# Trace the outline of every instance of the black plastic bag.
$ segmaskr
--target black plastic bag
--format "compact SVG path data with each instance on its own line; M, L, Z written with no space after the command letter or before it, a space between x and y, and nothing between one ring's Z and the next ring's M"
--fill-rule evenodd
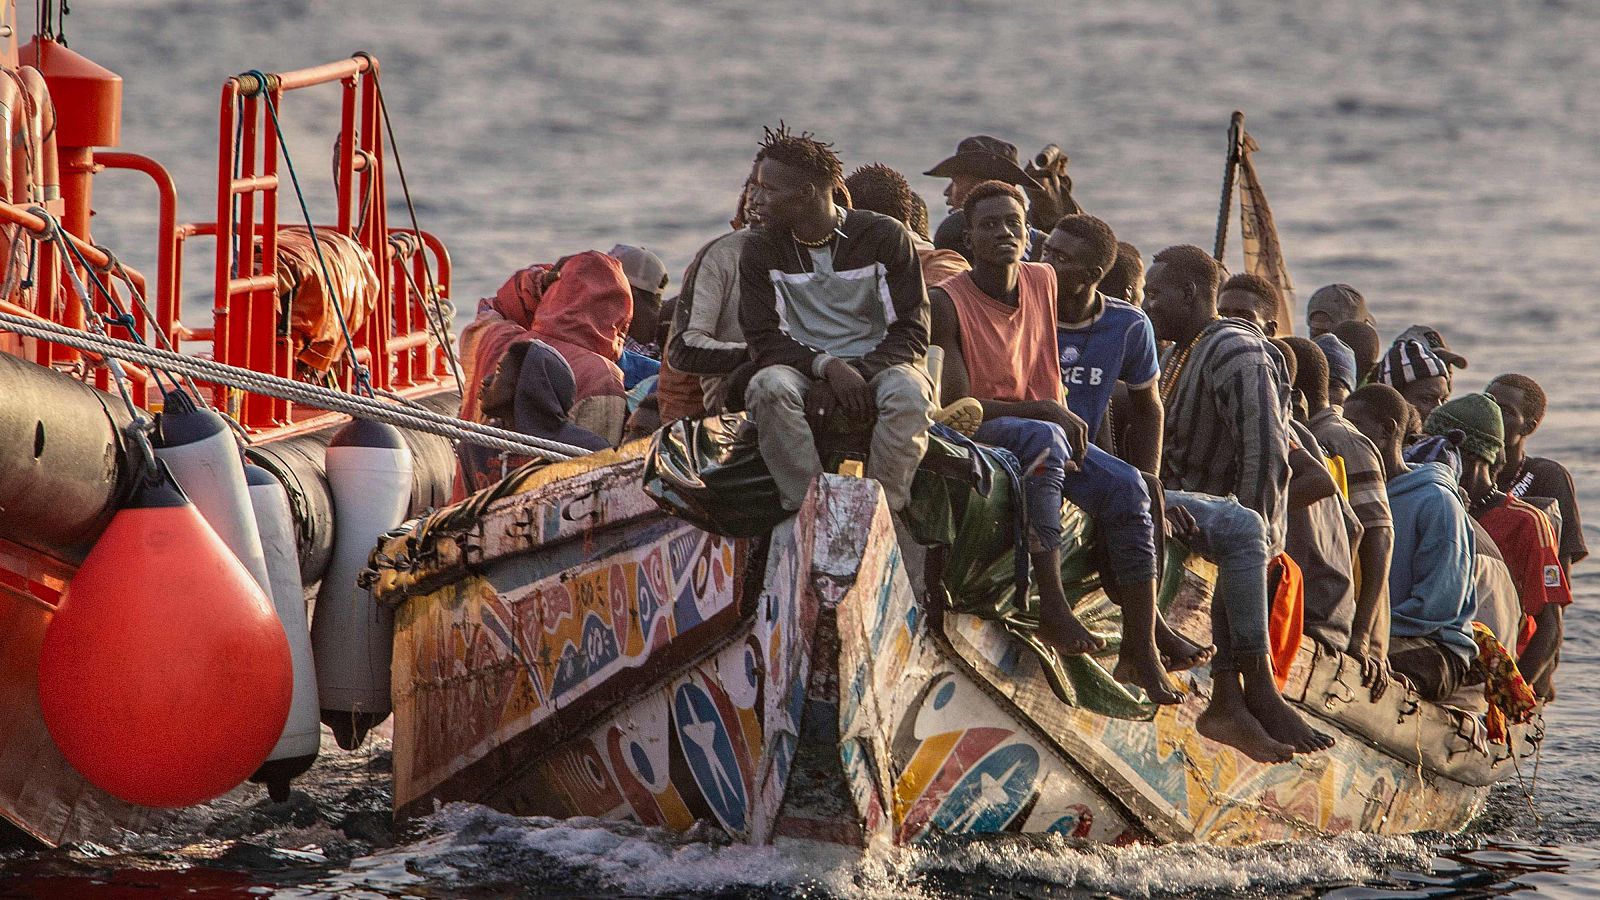
M755 430L744 413L676 420L657 430L645 459L642 488L662 509L705 530L728 537L749 538L764 536L793 513L784 510L776 485L758 449Z

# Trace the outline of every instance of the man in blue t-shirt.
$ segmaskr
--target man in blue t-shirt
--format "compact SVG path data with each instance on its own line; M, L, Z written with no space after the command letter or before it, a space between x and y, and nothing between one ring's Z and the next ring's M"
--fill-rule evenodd
M1063 217L1045 241L1042 257L1057 273L1057 341L1068 409L1085 421L1092 439L1105 421L1116 382L1126 382L1129 391L1131 420L1119 429L1126 435L1125 446L1116 446L1117 454L1143 472L1159 472L1163 417L1158 388L1159 372L1153 327L1143 312L1126 301L1104 296L1097 287L1117 252L1116 236L1103 220L1084 214Z

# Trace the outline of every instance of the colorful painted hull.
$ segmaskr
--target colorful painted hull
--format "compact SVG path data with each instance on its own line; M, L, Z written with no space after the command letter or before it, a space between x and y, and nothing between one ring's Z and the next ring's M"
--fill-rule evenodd
M720 538L660 513L640 489L643 446L636 446L548 468L468 526L434 521L381 547L380 595L398 605L395 657L395 805L401 817L430 811L436 801L471 800L513 813L622 819L683 831L703 820L749 842L801 839L860 846L966 833L1050 832L1101 842L1200 840L1231 844L1350 831L1456 830L1478 813L1492 783L1511 774L1508 750L1487 745L1475 720L1392 688L1381 703L1370 703L1353 662L1304 642L1285 693L1339 738L1335 749L1280 765L1260 765L1195 733L1200 693L1146 721L1113 718L1059 703L1032 658L1000 625L968 616L930 614L917 602L908 566L875 482L834 476L820 478L804 508L759 548ZM1195 637L1209 633L1209 571L1195 559L1169 618ZM1517 730L1510 745L1531 752L1529 735Z

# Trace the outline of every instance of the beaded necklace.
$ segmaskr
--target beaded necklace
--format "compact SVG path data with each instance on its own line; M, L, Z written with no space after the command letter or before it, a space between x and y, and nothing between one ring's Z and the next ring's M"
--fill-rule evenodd
M1199 338L1190 341L1181 351L1176 353L1169 368L1163 374L1160 386L1160 393L1163 404L1167 403L1185 364Z
M844 222L844 215L842 211L836 211L833 228L822 240L814 242L805 241L797 237L791 229L790 235L799 268L804 272L808 272L814 281L821 273L817 273L815 264L807 264L807 253L801 248L807 248L813 250L828 246L837 238L846 237L840 228Z

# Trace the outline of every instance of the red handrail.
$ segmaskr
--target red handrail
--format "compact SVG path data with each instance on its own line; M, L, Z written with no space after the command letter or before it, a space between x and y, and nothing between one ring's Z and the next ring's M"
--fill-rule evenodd
M178 268L177 208L178 198L176 185L170 173L158 162L148 157L133 153L104 151L95 153L94 162L107 168L142 172L151 178L158 190L158 234L155 303L156 325L174 348L179 340L175 327L180 316L178 287L181 275Z
M0 201L0 220L17 224L36 235L45 236L50 230L46 220L35 215L23 207ZM102 268L110 265L111 259L95 245L63 229L63 233L91 265ZM146 281L145 276L132 267L124 264L124 268L141 291L145 291Z
M159 206L156 271L152 282L134 267L120 264L133 288L151 300L154 323L136 309L134 327L146 335L151 327L172 346L210 341L210 355L219 361L285 377L295 377L294 347L278 294L277 248L280 224L299 224L298 203L284 221L277 202L286 182L278 168L288 159L272 119L291 91L337 83L342 95L336 169L337 212L334 225L316 224L317 231L344 234L371 255L379 285L379 302L353 336L352 354L369 368L374 388L403 390L444 383L450 373L443 350L430 341L428 304L450 295L451 260L436 235L388 228L383 118L377 91L378 61L363 52L349 59L286 73L237 75L223 81L219 105L216 216L213 222L179 223L177 188L170 174L157 161L135 153L103 151L77 163L90 175L105 168L144 172L156 186ZM38 244L33 291L0 300L0 308L80 328L86 325L83 308L64 279L66 266L79 256L104 274L114 260L82 236L62 230L74 253L56 241ZM184 243L196 235L216 237L211 328L188 328L182 321ZM248 394L238 412L240 422L253 431L287 425L298 419L287 402ZM50 222L21 205L0 202L0 223L15 223L38 237L50 232ZM49 344L18 346L44 366L97 357ZM129 292L117 279L100 277L111 298L93 298L94 307L102 312ZM334 374L348 388L353 387L353 370L341 362ZM130 365L129 373L142 389L152 383L148 372ZM212 385L217 406L227 408L227 389ZM106 371L94 371L95 384L108 388Z
M354 356L366 366L374 389L405 388L443 379L450 373L443 350L429 347L428 274L438 272L431 289L448 298L451 263L442 243L429 233L406 238L420 245L410 252L396 252L390 239L411 233L388 228L383 119L377 84L378 60L360 52L349 59L285 73L247 73L229 78L223 85L220 108L217 216L213 228L217 238L213 340L217 359L292 378L292 352L281 325L281 310L276 292L278 227L298 223L299 209L279 210L280 193L286 185L279 158L287 149L280 147L271 114L284 115L285 96L295 90L336 83L341 90L340 124L335 157L336 216L334 226L317 225L317 230L344 234L368 252L375 265L380 301L351 337ZM291 411L287 402L251 397L242 410L243 423L254 428L287 421ZM355 386L352 368L340 362L334 372L347 389ZM184 226L177 238L204 233L207 226Z

